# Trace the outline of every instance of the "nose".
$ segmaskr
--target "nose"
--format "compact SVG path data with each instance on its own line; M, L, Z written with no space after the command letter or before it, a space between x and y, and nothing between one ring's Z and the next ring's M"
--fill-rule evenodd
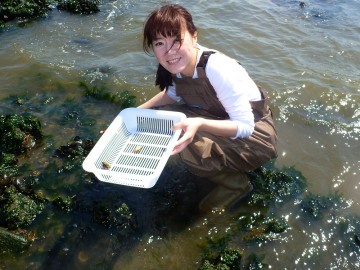
M172 54L177 52L178 48L176 48L176 43L174 42L169 42L171 43L167 43L166 52L166 54Z

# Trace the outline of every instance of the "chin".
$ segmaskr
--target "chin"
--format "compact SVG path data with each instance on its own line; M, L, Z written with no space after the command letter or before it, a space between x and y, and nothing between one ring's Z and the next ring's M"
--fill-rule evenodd
M173 74L175 74L183 72L185 69L184 67L174 66L170 66L168 65L167 67L168 71L172 73Z

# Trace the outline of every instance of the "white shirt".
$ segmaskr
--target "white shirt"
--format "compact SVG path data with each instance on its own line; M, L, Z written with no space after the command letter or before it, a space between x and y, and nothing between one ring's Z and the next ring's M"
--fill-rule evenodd
M205 71L208 78L211 84L216 91L217 97L222 104L229 116L230 120L234 121L237 125L237 134L232 139L249 137L253 132L255 127L254 116L249 101L261 100L261 95L257 86L245 70L237 61L215 50L212 50L199 45L197 45L199 50L196 65L199 61L203 51L214 51L218 52L209 56ZM168 86L167 95L175 101L180 101L182 98L176 95L176 86L173 81L173 86ZM192 78L198 78L196 67ZM181 78L181 74L177 74L177 77Z

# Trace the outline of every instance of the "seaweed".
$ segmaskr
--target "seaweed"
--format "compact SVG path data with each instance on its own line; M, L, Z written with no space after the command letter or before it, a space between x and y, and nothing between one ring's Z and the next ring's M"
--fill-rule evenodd
M278 219L274 217L269 216L265 216L257 211L251 215L247 214L240 214L238 218L237 229L240 233L240 237L241 241L259 241L272 240L277 238L278 234L283 233L288 229L288 225L284 219Z
M99 0L80 0L82 1L76 0L60 0L59 2L58 0L57 8L60 10L64 10L74 14L80 14L87 15L99 12L100 10L98 6L100 2Z
M113 93L109 92L105 86L101 85L100 87L96 86L89 86L83 82L80 82L79 87L83 89L86 96L95 98L99 100L106 100L119 105L124 109L129 107L133 107L136 103L136 97L133 95L127 90L125 90L119 93L120 92Z
M205 258L203 264L197 269L202 270L235 270L240 269L241 265L242 254L239 250L226 248L225 249L215 255L213 258L209 257Z
M19 174L18 168L16 167L17 161L16 155L0 152L0 187L5 185L10 182L11 182L11 178L12 179Z
M285 168L281 170L274 167L272 163L270 163L265 166L261 167L255 171L250 174L251 180L255 186L255 190L251 196L249 202L252 205L256 205L269 206L270 203L277 202L282 202L287 199L291 198L296 195L302 194L306 186L306 181L302 174L293 168Z
M54 155L56 157L61 158L64 162L62 169L62 170L66 171L70 171L76 167L80 167L82 162L84 159L89 153L93 147L94 145L94 141L90 139L83 139L79 136L75 136L73 139L68 142L66 146L61 146L57 149L55 150Z
M12 115L0 115L0 151L6 153L18 155L19 154L24 153L33 148L36 144L36 142L42 140L42 134L40 121L34 117L30 116Z
M5 0L1 2L0 9L0 22L4 23L12 20L17 19L24 21L28 21L28 20L40 17L44 17L50 9L51 1L47 0Z
M0 224L10 229L24 228L30 225L36 217L44 208L44 203L36 201L29 197L21 193L17 190L15 186L11 186L6 188L3 193L0 197L0 215L3 218L0 220Z
M19 26L24 26L28 22L39 18L46 17L49 11L51 11L53 6L56 5L59 10L67 11L73 14L77 14L86 15L97 13L101 10L99 8L100 0L58 0L60 1L52 0L3 0L0 4L0 29L5 28L7 22L11 21L16 20Z
M17 255L24 251L30 246L32 241L30 240L28 236L21 233L13 232L1 227L0 228L0 256L10 254Z
M322 219L326 211L335 211L340 207L345 205L344 201L338 193L336 193L332 195L327 196L323 196L317 195L311 193L307 195L303 199L300 204L302 211L303 211L313 218L318 219Z

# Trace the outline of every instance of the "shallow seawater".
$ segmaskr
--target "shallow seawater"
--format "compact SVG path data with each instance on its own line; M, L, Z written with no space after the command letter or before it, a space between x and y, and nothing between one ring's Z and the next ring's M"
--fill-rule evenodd
M71 15L54 9L48 17L31 23L22 28L12 25L0 34L0 114L13 113L34 115L41 120L45 138L41 146L19 159L20 164L28 164L45 175L37 186L39 191L51 198L61 195L76 197L80 211L71 214L49 207L36 218L30 229L37 235L34 242L27 251L15 257L1 257L0 268L8 269L197 269L200 265L203 249L209 238L221 238L238 225L239 213L272 214L287 221L289 228L286 232L266 241L244 241L243 235L233 235L229 245L246 253L264 254L264 262L272 269L359 269L359 248L353 240L353 232L360 229L348 221L360 214L359 190L360 186L360 85L358 64L360 60L360 23L358 19L359 1L308 1L302 8L297 1L276 0L270 1L224 1L220 3L182 1L178 2L190 10L198 27L200 44L222 51L239 60L256 82L268 91L279 135L278 157L275 163L276 168L292 167L305 177L307 186L304 194L261 208L242 205L233 213L203 216L196 212L196 203L204 195L194 187L211 188L204 179L180 179L184 169L176 161L169 162L167 178L162 177L153 189L147 190L111 185L82 178L80 169L72 173L50 170L59 162L52 155L53 151L76 136L97 139L121 109L119 105L86 96L79 83L101 87L114 94L127 91L136 96L138 104L157 93L154 84L156 65L155 58L147 55L142 51L141 32L144 20L151 9L167 1L106 1L100 6L101 12L90 16ZM129 229L129 234L120 234L117 227L108 228L93 221L98 219L90 214L90 209L97 208L105 197L112 205L125 201L137 218L136 230ZM306 214L300 203L306 194L328 196L339 193L343 199L341 205L322 211L322 218L314 218ZM23 100L22 106L13 105L15 97ZM179 205L170 205L175 201L184 203ZM184 207L193 204L194 210Z

